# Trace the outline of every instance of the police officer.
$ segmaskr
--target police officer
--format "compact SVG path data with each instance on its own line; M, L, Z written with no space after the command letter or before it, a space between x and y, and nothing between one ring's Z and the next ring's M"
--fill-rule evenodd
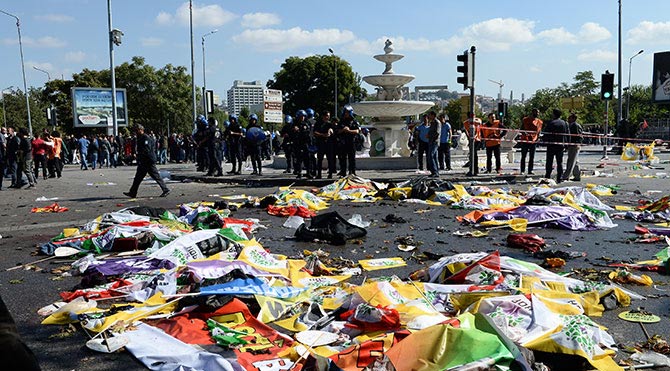
M242 167L242 147L241 149L243 134L243 130L238 121L238 116L232 113L229 117L230 124L225 133L226 143L228 148L228 152L232 165L232 169L226 174L231 174L240 175Z
M290 130L290 138L294 152L295 160L294 162L297 178L301 178L303 165L305 166L306 176L309 180L313 178L311 170L311 162L309 158L309 151L308 147L310 142L310 132L308 124L306 121L307 116L306 111L300 110L296 113L296 117Z
M355 141L357 136L360 132L360 124L354 119L354 109L348 105L343 108L342 117L337 128L337 134L340 139L340 171L339 175L343 176L347 176L347 166L349 175L356 175Z
M334 127L330 120L330 112L326 110L321 113L319 121L314 130L314 135L317 148L316 171L316 179L322 179L322 164L324 156L326 157L328 166L328 179L331 179L333 174L336 172L335 153L335 140Z
M196 122L196 130L193 135L193 139L196 144L196 159L197 171L205 171L208 167L208 150L207 152L208 144L207 146L209 132L208 127L208 123L203 115L198 115Z
M284 172L289 174L292 173L293 165L293 151L290 134L293 123L293 119L291 115L285 115L284 124L280 132L282 139L281 147L285 154L287 166Z
M156 161L155 142L149 135L145 134L143 125L137 125L135 129L137 137L136 142L137 168L133 183L129 191L122 193L131 198L135 198L141 182L147 174L159 185L162 191L160 197L166 197L170 192L160 176L160 175L156 167Z
M308 124L309 130L310 136L309 134L308 153L308 158L310 162L310 167L311 171L310 175L316 176L317 168L316 164L317 160L317 155L318 149L315 138L314 133L317 123L315 116L315 111L311 108L307 108L305 111L307 116L306 119L306 123Z
M208 117L207 143L206 141L208 157L208 171L207 176L211 176L213 175L218 177L223 175L222 173L221 158L218 154L221 144L219 139L220 137L220 132L218 126L218 122L212 117Z
M246 133L246 144L247 152L251 159L253 170L252 175L262 175L262 167L261 156L262 146L266 138L265 133L258 122L258 116L252 113L249 117L249 122Z

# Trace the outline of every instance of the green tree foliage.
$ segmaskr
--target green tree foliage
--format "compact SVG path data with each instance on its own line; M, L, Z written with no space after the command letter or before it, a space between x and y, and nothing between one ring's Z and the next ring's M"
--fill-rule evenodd
M6 119L8 127L12 127L16 129L23 127L28 128L28 123L25 96L24 92L17 88L15 89L5 90L3 94L4 104L6 112L2 112L2 119ZM34 133L40 133L46 126L46 110L47 105L41 100L41 93L38 89L30 88L29 94L31 117L31 122Z
M337 65L338 93L338 106L340 107L349 102L350 95L356 101L363 100L367 94L365 90L360 87L361 79L358 74L354 73L349 63L336 56L328 55L318 55L305 58L293 57L287 58L279 71L274 74L274 79L267 82L268 88L282 90L284 101L284 112L293 115L299 109L313 108L317 112L334 109L335 71Z

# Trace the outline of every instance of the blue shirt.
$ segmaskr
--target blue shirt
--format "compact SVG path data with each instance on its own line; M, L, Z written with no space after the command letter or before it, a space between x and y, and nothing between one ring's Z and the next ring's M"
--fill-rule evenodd
M428 142L428 132L430 128L431 127L424 125L423 123L417 127L416 130L418 133L418 138L423 142Z
M446 122L442 124L441 129L440 139L440 143L450 143L451 139L450 135L451 127L450 123L447 120Z
M88 151L89 141L85 138L83 137L78 140L78 141L80 152L85 153L89 152Z

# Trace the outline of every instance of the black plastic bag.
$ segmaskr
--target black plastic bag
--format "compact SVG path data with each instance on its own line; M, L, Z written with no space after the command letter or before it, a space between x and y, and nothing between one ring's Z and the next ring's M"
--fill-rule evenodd
M330 212L312 217L310 226L308 228L305 223L299 226L295 233L296 240L310 242L316 239L327 241L334 245L344 245L348 239L360 238L366 236L367 232L364 228L359 227L350 223L337 212Z

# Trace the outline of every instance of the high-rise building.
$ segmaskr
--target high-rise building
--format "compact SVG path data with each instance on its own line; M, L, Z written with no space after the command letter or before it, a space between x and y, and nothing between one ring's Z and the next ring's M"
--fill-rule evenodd
M250 108L255 105L263 105L263 94L264 86L260 80L250 82L246 82L241 80L235 80L232 87L227 92L227 96L228 110L230 114L239 114L242 108L245 107Z

